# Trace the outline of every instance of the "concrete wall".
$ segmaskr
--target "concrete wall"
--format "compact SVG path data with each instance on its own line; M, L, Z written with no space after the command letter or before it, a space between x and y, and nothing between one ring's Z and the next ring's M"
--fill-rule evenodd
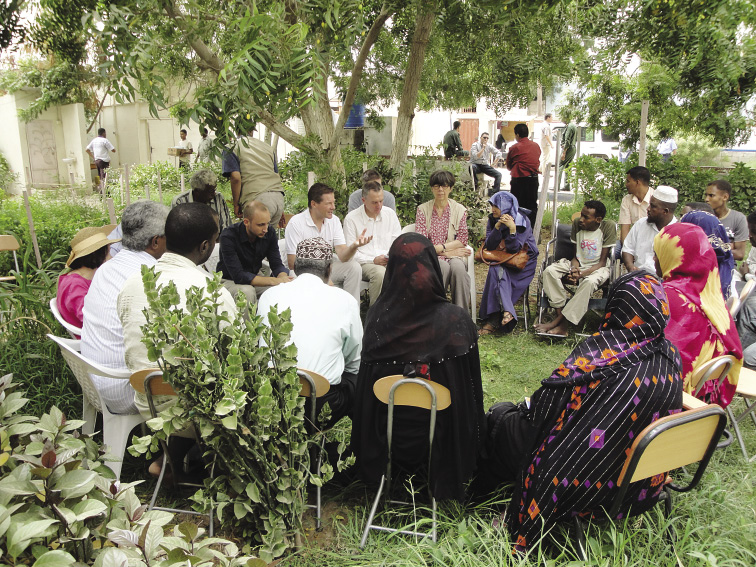
M1 188L10 193L16 194L21 192L25 182L25 175L24 150L21 145L20 140L21 135L19 121L17 115L17 108L14 94L0 97L0 124L3 124L3 134L0 138L0 152L9 163L11 171L19 176L14 186Z

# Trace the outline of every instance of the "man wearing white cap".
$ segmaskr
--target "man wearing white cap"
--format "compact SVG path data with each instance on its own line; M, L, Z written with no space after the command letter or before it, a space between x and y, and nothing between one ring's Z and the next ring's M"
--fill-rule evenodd
M647 217L639 220L632 226L623 244L622 255L623 262L629 272L642 269L655 273L653 242L654 238L662 228L678 221L674 215L678 200L678 193L676 189L665 185L659 185L651 196L647 212Z

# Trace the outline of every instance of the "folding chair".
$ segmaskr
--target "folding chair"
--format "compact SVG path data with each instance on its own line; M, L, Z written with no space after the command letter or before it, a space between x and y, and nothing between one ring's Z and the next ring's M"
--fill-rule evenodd
M716 382L717 387L721 386L724 380L727 376L732 366L736 361L735 357L731 355L724 355L713 358L694 369L690 379L690 383L693 390L693 396L697 397L704 385L710 381Z
M16 251L19 249L19 244L15 237L11 235L0 235L0 252L5 251L12 251L16 272L20 272ZM11 274L7 276L0 276L0 282L7 281L13 281L17 278Z
M310 413L308 430L312 434L318 429L317 422L317 415L316 402L317 398L324 396L330 389L330 384L327 379L321 375L309 370L301 369L297 369L297 373L299 377L301 385L300 395L310 399ZM321 504L321 486L316 485L316 505L305 504L307 507L316 509L316 526L319 530L321 526L322 511ZM317 456L311 453L311 466L315 464L315 474L319 475L322 462L322 453L325 440L324 436L319 450L314 448L313 451L317 451Z
M373 389L377 398L388 405L387 436L388 456L386 471L382 478L367 520L360 546L364 549L370 530L428 537L435 543L437 538L436 500L432 492L430 480L433 441L435 432L437 411L442 411L451 405L450 391L440 384L418 378L410 378L400 375L383 377L374 384ZM373 523L385 486L387 498L385 503L410 504L402 501L391 500L392 468L393 415L395 405L411 406L430 410L428 457L428 490L431 501L432 525L430 532L397 529Z
M476 319L477 303L477 296L475 280L474 259L475 251L469 245L465 247L470 250L471 254L467 258L467 271L471 281L470 289L471 293L471 315L474 321ZM410 223L402 229L402 234L406 233L415 232L415 223Z
M726 301L726 306L732 318L736 319L737 315L739 312L741 306L741 302L739 296L733 293Z
M156 510L202 516L208 517L209 527L209 536L213 538L214 530L214 504L211 500L210 510L207 514L187 509L179 509L155 506L158 495L163 483L166 470L169 467L176 487L203 488L202 484L179 480L176 468L170 455L167 442L161 440L160 442L163 453L163 464L147 511ZM163 381L163 372L155 369L144 369L131 374L130 382L135 391L145 394L152 419L158 416L154 401L154 396L178 396L171 385ZM201 441L195 428L193 432L195 441L200 448ZM214 474L215 458L210 465L210 476Z
M665 517L670 517L672 510L672 490L679 492L687 492L692 490L699 484L726 424L727 419L724 410L718 406L713 404L664 417L647 426L635 439L630 449L616 484L619 490L607 513L608 518L616 518L622 509L630 484L695 463L699 464L690 482L685 486L679 486L671 482L666 482L658 502L665 501ZM585 536L583 521L576 515L573 522L576 531L577 549L581 560L587 561Z
M726 410L732 427L734 431L744 457L747 461L752 462L756 459L756 454L750 457L746 449L742 433L739 426L741 421L750 415L750 416L756 428L756 371L745 368L741 368L735 394L743 399L746 408L736 417L732 409L735 399L727 406Z
M82 332L81 328L75 326L67 322L62 316L59 311L57 304L57 297L53 297L50 301L49 305L52 313L55 318L65 329L70 334L73 339L77 340L81 337Z
M129 435L132 429L146 420L138 413L134 414L112 414L102 400L100 394L91 378L89 373L108 378L117 379L129 379L130 372L105 367L86 358L80 352L80 340L61 338L48 333L47 337L58 344L62 355L71 369L83 392L83 418L86 422L82 429L85 434L93 434L97 411L103 414L103 440L112 455L121 459L104 463L115 473L116 480L120 478L123 456L128 445Z

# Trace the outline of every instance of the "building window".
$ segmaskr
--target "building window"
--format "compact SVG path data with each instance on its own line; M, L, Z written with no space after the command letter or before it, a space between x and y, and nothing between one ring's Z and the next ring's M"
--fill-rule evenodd
M461 113L476 113L477 111L477 106L473 106L471 107L466 107L461 109Z

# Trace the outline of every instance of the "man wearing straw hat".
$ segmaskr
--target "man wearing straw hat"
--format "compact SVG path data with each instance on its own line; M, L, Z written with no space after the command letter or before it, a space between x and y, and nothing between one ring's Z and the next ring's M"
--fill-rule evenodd
M121 221L123 234L122 243L123 249L111 260L107 262L96 272L84 303L81 348L82 355L106 367L126 370L123 328L117 314L116 300L126 280L132 275L140 272L142 265L153 266L166 250L165 222L169 209L164 205L148 200L139 200L124 209ZM138 413L134 401L134 392L128 380L119 380L92 375L92 379L111 413L123 414Z

